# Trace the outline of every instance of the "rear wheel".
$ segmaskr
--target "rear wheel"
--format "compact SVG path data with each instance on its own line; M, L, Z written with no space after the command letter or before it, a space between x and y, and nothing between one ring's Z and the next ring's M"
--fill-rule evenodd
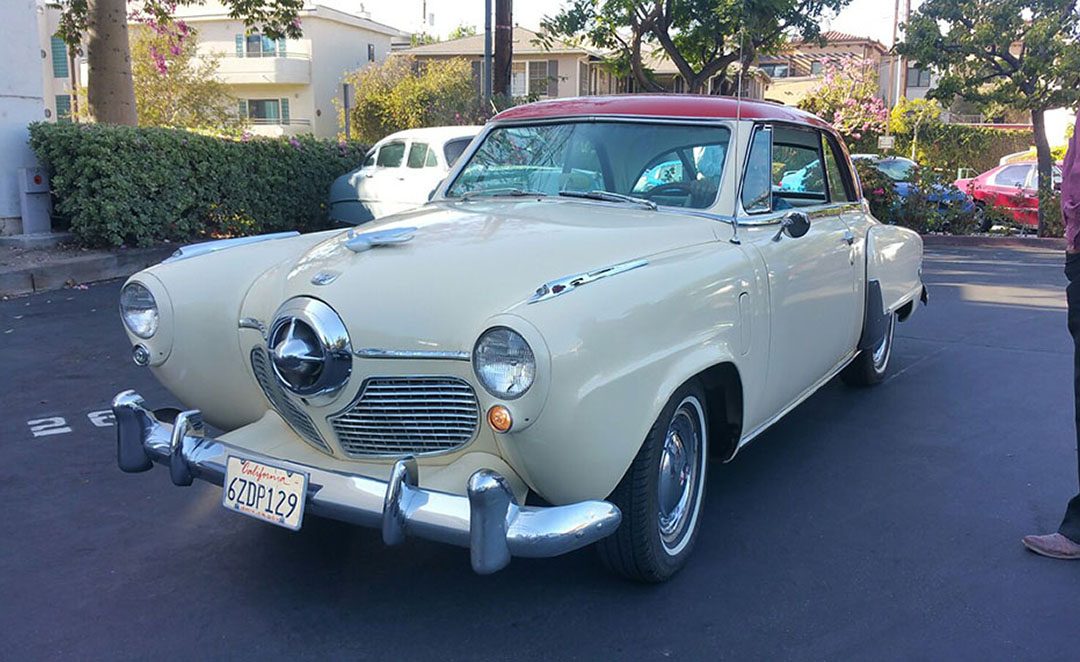
M867 386L880 383L885 378L891 356L894 334L897 318L895 314L890 314L886 323L886 328L883 337L875 346L862 350L850 364L841 372L841 377L846 384L857 386Z
M642 447L609 499L622 510L623 520L616 532L598 543L599 557L609 569L628 578L644 582L662 582L674 575L685 563L690 554L698 532L704 491L708 451L708 431L704 391L696 381L683 386L672 396L648 434Z

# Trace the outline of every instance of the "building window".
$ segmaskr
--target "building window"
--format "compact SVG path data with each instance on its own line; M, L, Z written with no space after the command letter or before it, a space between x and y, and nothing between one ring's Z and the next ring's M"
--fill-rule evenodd
M235 38L236 42L236 57L271 57L284 56L286 52L286 38L275 40L260 34L237 34Z
M58 36L51 37L51 53L53 73L55 78L67 78L69 75L69 65L67 48L65 42Z
M539 96L547 96L549 83L548 70L548 61L528 62L529 79L528 84L530 93Z
M58 122L71 122L71 99L70 95L62 94L64 95L56 95L55 99L56 113L56 118Z
M374 62L376 59L376 52L374 44L367 44L367 57L369 62Z
M525 62L513 62L511 72L511 97L523 97L528 95L528 87L527 68Z
M790 76L790 72L789 65L785 63L760 64L759 68L771 78L785 78Z
M811 63L811 75L821 75L823 71L824 63L821 61L815 61Z
M286 125L290 124L289 107L289 99L284 98L280 99L239 99L238 110L240 117L248 120L255 125Z
M913 67L909 67L907 71L907 86L910 88L929 88L931 84L930 80L931 76L930 71L921 68Z

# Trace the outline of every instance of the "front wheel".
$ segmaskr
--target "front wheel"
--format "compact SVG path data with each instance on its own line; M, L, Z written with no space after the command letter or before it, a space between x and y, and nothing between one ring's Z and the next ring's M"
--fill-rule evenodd
M633 580L657 583L669 579L685 564L697 536L704 491L708 451L708 431L704 391L695 381L680 388L671 398L650 430L637 456L609 499L622 510L623 520L616 532L598 543L599 557L610 570Z
M894 334L897 319L895 314L890 314L886 325L886 329L882 339L875 346L860 351L853 361L842 371L841 377L845 383L855 386L868 386L877 384L884 380L887 372L893 344Z

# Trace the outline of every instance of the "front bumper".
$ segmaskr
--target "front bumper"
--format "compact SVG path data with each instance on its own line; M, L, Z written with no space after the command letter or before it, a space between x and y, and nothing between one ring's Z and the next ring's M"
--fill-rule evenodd
M584 547L614 532L622 519L618 507L606 501L586 501L562 506L540 507L518 505L505 479L493 470L481 469L468 478L465 496L418 488L418 465L414 458L406 457L395 462L388 481L311 466L255 453L203 435L200 411L149 410L135 391L125 391L115 396L112 406L118 430L118 466L127 473L149 470L154 460L169 467L172 480L178 486L190 485L197 478L222 486L229 455L309 474L305 508L307 513L380 529L387 545L401 544L407 534L469 548L473 570L481 574L490 574L506 566L512 556L553 557Z

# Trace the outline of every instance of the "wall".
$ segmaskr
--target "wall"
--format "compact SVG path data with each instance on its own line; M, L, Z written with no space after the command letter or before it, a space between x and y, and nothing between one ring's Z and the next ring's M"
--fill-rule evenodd
M368 65L368 43L375 46L375 63L384 62L389 55L391 39L390 35L315 17L303 20L304 37L312 40L312 89L314 108L313 127L316 137L334 138L343 129L338 118L338 104L342 96L342 82L346 75Z
M13 234L21 232L21 214L16 176L19 168L36 165L36 161L27 144L27 124L44 119L43 51L39 39L43 29L39 23L44 20L44 4L31 0L3 0L0 4L0 25L4 25L4 38L0 40L0 156L0 222L0 234Z

